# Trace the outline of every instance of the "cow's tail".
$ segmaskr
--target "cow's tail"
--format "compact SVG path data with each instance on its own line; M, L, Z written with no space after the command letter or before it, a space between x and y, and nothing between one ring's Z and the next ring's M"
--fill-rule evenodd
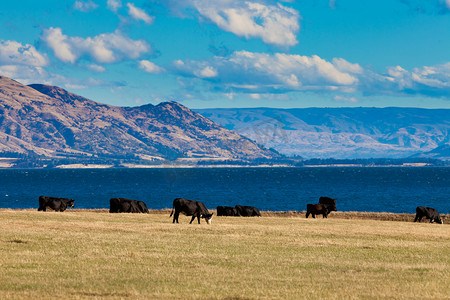
M174 210L174 205L173 207L171 213L169 217L172 217Z

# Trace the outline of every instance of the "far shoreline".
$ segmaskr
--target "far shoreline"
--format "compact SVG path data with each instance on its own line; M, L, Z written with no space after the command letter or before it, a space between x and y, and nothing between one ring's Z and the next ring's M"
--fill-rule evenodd
M353 219L364 220L387 221L413 222L415 215L414 213L403 213L381 212L349 211L333 211L328 215L328 219L344 219L353 220ZM105 213L109 214L109 209L107 208L94 209L74 208L70 208L63 212L50 211L46 212L38 212L36 208L0 208L0 213L13 212L35 212L40 214L63 213L67 213L71 214L78 213ZM262 217L287 218L305 218L306 211L266 211L260 210ZM149 214L158 215L167 214L169 222L171 219L169 218L172 208L164 208L162 209L149 209ZM443 224L448 224L450 218L450 214L440 214L440 215L444 222ZM209 211L214 213L214 218L249 218L247 217L230 217L216 216L216 209L209 209ZM326 221L327 219L317 215L315 219L310 216L309 220ZM123 213L120 215L147 215L145 214L141 214ZM430 224L429 219L421 222L422 224L426 223Z
M432 165L424 163L406 163L401 165L373 165L351 164L338 164L316 165L304 165L300 166L279 164L271 165L267 164L259 165L183 165L173 164L151 165L126 164L118 166L116 165L90 164L80 164L60 165L53 167L40 167L20 168L8 166L2 166L0 163L0 170L63 170L61 169L70 170L95 169L113 169L117 170L122 169L200 169L223 168L436 168L434 167L443 168L450 167L450 165Z

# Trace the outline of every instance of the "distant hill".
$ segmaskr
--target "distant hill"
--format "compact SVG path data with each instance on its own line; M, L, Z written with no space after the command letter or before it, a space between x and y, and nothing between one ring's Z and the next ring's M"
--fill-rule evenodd
M433 158L437 159L450 161L450 144L447 143L434 149L431 151L414 155L413 157L420 158Z
M144 159L173 160L180 157L189 158L255 159L279 157L278 153L261 147L248 139L215 123L199 114L176 102L166 102L155 105L146 105L138 107L118 107L99 103L68 92L58 87L38 84L26 86L6 77L0 77L0 153L32 153L47 157L60 157L77 155L81 157L122 156L132 155Z
M393 108L317 108L295 109L254 108L242 109L207 109L195 110L204 116L261 144L288 156L299 155L305 158L402 158L412 156L419 157L442 158L446 159L450 158L450 109Z

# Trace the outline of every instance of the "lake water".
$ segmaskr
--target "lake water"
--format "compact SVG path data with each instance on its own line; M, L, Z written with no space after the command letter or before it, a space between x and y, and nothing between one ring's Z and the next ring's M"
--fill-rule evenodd
M75 208L109 208L109 198L120 197L144 201L150 209L171 208L173 199L179 197L202 201L209 208L214 209L217 205L232 206L238 204L255 206L262 210L282 211L305 210L308 203L317 203L320 196L326 196L337 198L337 208L341 211L362 211L408 213L415 213L416 206L430 206L435 208L441 213L450 214L450 168L417 167L413 168L217 168L183 169L174 168L160 169L82 169L60 170L0 170L0 208L37 208L39 195L55 196L75 199Z

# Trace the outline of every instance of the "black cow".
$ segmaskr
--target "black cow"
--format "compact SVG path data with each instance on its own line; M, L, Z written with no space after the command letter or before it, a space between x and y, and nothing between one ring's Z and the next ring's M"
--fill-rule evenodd
M110 213L149 213L149 211L146 205L143 201L133 200L122 198L111 198L110 201Z
M66 210L68 206L69 207L74 207L74 200L72 199L53 197L44 196L40 196L39 199L39 206L38 211L46 211L48 207L49 208L53 210L62 212Z
M235 207L237 211L239 216L250 217L257 216L261 217L261 214L258 208L251 206L246 206L236 205Z
M237 209L235 207L223 206L217 206L217 216L239 216Z
M328 205L324 204L307 204L307 207L306 218L308 218L310 214L311 214L314 219L315 217L315 215L323 214L323 218L327 218L329 211Z
M319 200L319 204L323 204L327 205L328 209L329 212L333 211L337 211L336 204L336 199L328 198L330 197L320 197Z
M173 208L171 212L170 217L174 214L173 223L179 223L178 220L179 214L182 213L188 216L192 216L190 223L191 224L197 216L198 222L200 225L200 218L204 218L208 224L211 224L211 221L213 214L208 211L206 207L202 202L180 198L176 198L173 202ZM175 209L175 214L173 213Z
M439 215L438 211L436 209L428 207L424 207L420 206L416 208L416 215L414 221L414 222L419 221L417 222L421 222L422 218L425 217L426 219L430 219L430 223L437 222L435 223L443 224L443 222Z

